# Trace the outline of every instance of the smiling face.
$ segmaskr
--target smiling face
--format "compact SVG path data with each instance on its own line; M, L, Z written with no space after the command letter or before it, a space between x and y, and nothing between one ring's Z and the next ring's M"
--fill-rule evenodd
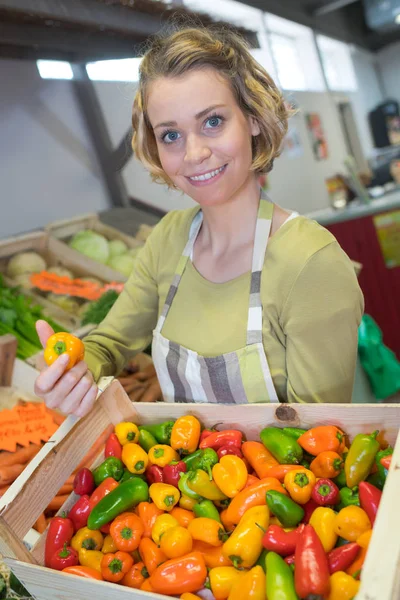
M171 78L160 78L149 86L147 113L156 139L159 156L163 170L176 186L203 206L219 204L230 201L249 181L253 181L256 176L250 169L252 162L252 137L260 133L258 125L254 118L244 115L237 103L229 83L212 68L191 71L179 77Z

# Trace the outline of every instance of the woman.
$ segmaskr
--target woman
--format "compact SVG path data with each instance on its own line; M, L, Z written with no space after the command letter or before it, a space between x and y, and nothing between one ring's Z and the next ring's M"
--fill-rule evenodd
M63 356L37 378L36 391L51 406L82 417L92 408L97 390L95 382L103 375L117 375L133 355L147 346L153 333L153 357L165 400L180 402L350 402L357 349L357 331L363 309L363 300L352 265L330 233L316 223L274 205L259 192L258 176L271 170L287 128L288 110L272 79L251 56L244 41L230 31L191 28L155 40L141 63L141 77L133 108L133 150L154 178L191 196L198 206L192 209L170 212L157 226L138 256L135 268L122 294L102 324L85 339L85 360L63 376ZM37 329L44 344L52 330L41 321Z

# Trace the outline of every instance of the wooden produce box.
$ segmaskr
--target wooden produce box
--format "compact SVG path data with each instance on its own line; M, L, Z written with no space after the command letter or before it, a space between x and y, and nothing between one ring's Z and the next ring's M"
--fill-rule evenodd
M46 226L45 230L53 237L63 244L64 248L78 256L83 256L82 254L68 247L68 242L76 233L85 229L90 229L102 235L109 240L118 240L122 241L130 248L137 248L143 246L143 241L137 239L122 232L115 228L101 222L97 214L87 214L70 219L53 222ZM92 268L105 269L107 273L107 280L112 281L125 282L127 279L123 274L94 260L84 257L87 262L92 264Z
M91 413L77 423L75 417L69 417L28 467L25 474L19 478L3 497L0 507L0 552L6 557L6 562L37 600L92 598L99 600L161 600L169 597L131 589L101 581L86 580L43 567L45 532L30 553L20 541L99 435L110 425L126 419L142 424L159 422L189 413L199 418L206 427L219 422L226 428L235 427L243 430L249 439L257 438L261 429L268 425L306 427L323 424L336 424L352 437L359 432L371 432L376 429L384 430L387 441L395 445L400 423L400 411L397 405L331 405L303 404L292 406L271 404L246 406L143 403L131 404L118 381L100 381L100 389L105 389ZM356 600L398 600L400 591L399 583L400 525L397 508L400 482L400 443L397 443L365 565L361 588ZM72 494L60 511L67 510L73 505L77 497Z

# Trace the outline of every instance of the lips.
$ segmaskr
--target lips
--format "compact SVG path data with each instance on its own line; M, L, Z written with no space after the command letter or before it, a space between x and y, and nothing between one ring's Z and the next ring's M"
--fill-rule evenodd
M215 177L221 172L225 169L226 165L223 165L223 166L217 169L201 174L193 176L192 176L187 177L192 181L206 181L211 179Z

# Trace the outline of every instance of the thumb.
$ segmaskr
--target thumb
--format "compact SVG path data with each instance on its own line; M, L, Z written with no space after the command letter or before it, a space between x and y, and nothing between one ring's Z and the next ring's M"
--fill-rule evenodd
M52 328L46 321L42 320L38 320L36 323L36 330L43 348L45 347L50 336L54 334L54 332Z

